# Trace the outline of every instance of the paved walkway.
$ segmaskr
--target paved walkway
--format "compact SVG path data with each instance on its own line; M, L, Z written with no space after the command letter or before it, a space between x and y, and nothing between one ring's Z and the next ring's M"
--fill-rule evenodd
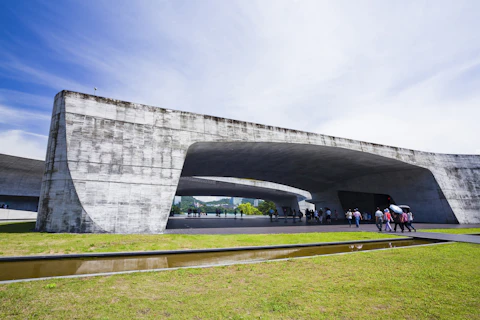
M354 226L351 227L343 221L332 221L332 224L306 224L304 219L300 222L293 223L293 218L288 218L286 224L284 218L279 218L277 222L270 222L269 217L259 216L254 217L250 216L244 216L242 220L238 214L236 219L229 215L226 219L224 216L218 217L214 215L190 218L182 216L169 218L166 233L173 234L263 234L286 233L330 232L348 232L363 231L378 232L378 230L373 222L362 222L359 229ZM470 235L460 235L422 232L402 233L398 229L398 232L388 233L423 238L475 243L480 243L480 236ZM471 225L445 224L414 223L415 228L420 229L446 229L469 228L480 228L480 224Z
M409 234L405 234L408 236L413 236L417 238L419 238L441 240L471 243L480 244L480 235L457 234L434 233L424 232L415 232L417 233Z

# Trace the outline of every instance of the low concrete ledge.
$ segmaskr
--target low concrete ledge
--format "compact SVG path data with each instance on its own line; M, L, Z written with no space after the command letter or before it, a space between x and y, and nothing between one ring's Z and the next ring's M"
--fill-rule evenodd
M220 248L198 249L176 250L143 251L123 252L88 253L80 254L43 255L25 256L14 256L0 257L0 262L30 261L39 260L59 260L63 259L92 258L121 257L160 255L170 255L181 254L202 253L225 252L262 250L275 249L281 249L296 248L320 246L342 245L391 241L391 242L400 241L411 240L413 237L404 236L395 238L380 239L331 242L283 245L261 246L236 247L230 248Z
M37 218L37 212L29 211L18 210L10 209L6 209L0 208L0 221L5 220L36 220Z

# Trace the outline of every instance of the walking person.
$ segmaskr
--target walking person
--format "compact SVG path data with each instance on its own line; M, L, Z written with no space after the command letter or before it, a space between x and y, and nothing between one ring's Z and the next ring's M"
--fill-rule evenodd
M307 225L311 219L311 213L309 209L306 209L306 214L305 212L306 220Z
M401 227L403 226L402 230L402 234L404 232L404 228L407 228L411 233L411 230L409 226L408 225L408 216L406 212L403 212L401 215L400 219Z
M353 214L351 209L348 209L348 210L345 215L347 220L349 224L350 229L352 225L352 218Z
M331 212L330 208L326 208L325 215L326 213L326 222L327 224L331 224Z
M377 209L375 213L375 219L376 225L380 232L382 231L383 219L383 214L379 207L377 207Z
M278 222L278 211L276 208L274 213L275 217L275 222Z
M273 222L273 213L274 213L273 209L270 209L269 212L270 222Z
M287 223L287 210L288 209L284 208L284 220L285 218L284 223Z
M356 227L359 228L360 224L360 220L362 220L362 216L358 209L359 208L356 208L353 214L353 215L355 218Z
M413 218L413 214L410 210L409 208L407 213L408 217L408 226L416 232L416 228L414 228L412 224Z
M403 233L404 231L404 227L402 223L401 222L401 215L394 212L393 211L394 228L394 232L397 232L397 226L400 226L400 230L401 229Z
M316 222L319 222L320 221L319 216L319 212L320 211L316 210L314 212L314 217Z
M240 210L241 218L242 220L243 218L243 210Z
M295 219L296 217L296 209L293 209L293 223L296 223Z
M384 216L385 226L385 231L387 231L387 230L391 232L393 231L391 227L390 222L393 221L393 220L389 211L389 209L385 209L384 212L385 212Z

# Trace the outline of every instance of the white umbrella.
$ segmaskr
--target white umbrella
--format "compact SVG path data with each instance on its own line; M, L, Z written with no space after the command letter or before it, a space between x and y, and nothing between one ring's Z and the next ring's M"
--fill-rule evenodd
M389 206L390 210L391 210L397 214L402 214L403 212L403 210L399 207L397 206L392 204L392 205Z

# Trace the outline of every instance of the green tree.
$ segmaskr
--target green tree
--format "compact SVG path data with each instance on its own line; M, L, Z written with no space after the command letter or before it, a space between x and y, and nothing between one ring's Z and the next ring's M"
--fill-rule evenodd
M171 211L175 214L180 214L181 210L180 212L180 207L177 205L172 205Z
M271 209L275 210L276 208L275 203L270 201L263 201L258 205L258 209L261 213L265 215L268 214L269 210Z
M258 215L262 213L258 210L258 209L254 207L249 203L243 203L239 205L238 204L237 210L240 211L240 210L243 211L244 214L251 215Z

